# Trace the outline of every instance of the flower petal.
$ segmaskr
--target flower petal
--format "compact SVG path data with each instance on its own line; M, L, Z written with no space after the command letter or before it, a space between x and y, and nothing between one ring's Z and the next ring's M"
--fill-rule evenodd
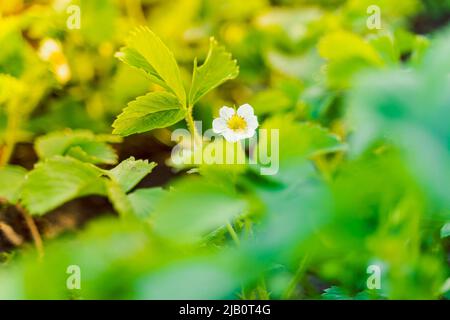
M214 133L221 133L227 129L227 123L225 119L221 118L217 118L213 120L212 127Z
M228 128L222 133L222 134L226 141L231 142L235 142L239 140L239 137L237 133L232 130Z
M256 131L257 130L253 129L248 128L243 135L243 139L250 138L254 136L256 132Z
M257 116L253 116L255 115L247 117L246 116L245 120L247 123L247 130L256 130L256 129L259 125L257 118Z
M235 111L234 109L229 107L224 106L219 110L220 117L226 120L227 120L232 117L235 113Z
M248 104L244 104L238 108L237 113L238 115L244 118L255 115L254 114L254 111L252 106Z

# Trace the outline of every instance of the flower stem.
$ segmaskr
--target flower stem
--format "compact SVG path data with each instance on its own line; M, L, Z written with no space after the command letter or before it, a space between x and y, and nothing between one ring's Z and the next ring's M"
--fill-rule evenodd
M145 25L147 24L144 12L143 13L142 7L141 0L126 0L125 5L126 5L126 9L129 15L135 24L140 25Z
M19 246L23 243L23 239L12 227L5 223L1 221L0 222L0 230L8 241L15 246Z
M18 205L16 205L16 207L22 215L29 230L37 251L39 260L43 258L44 254L44 249L42 239L39 233L39 231L33 219L24 208Z
M201 145L201 138L199 135L195 126L195 124L193 116L193 106L188 106L185 118L188 128L194 140L195 145Z
M17 132L20 126L20 115L14 111L16 104L11 107L12 112L9 112L9 117L5 135L5 144L3 148L2 152L0 156L0 166L4 166L8 164L12 155L13 155L14 150L17 140Z

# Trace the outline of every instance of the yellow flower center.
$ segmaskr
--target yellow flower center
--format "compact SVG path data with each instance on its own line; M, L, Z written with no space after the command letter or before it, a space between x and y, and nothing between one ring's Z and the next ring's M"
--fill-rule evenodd
M247 123L244 118L239 116L240 115L235 114L228 120L227 124L228 128L233 129L231 130L236 131L245 130L247 127Z

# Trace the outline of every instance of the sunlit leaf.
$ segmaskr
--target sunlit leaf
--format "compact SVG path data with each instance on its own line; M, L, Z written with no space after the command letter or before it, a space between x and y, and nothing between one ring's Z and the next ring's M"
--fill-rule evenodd
M18 79L6 74L0 74L0 106L12 98L16 95L20 94L24 89L24 85L23 82Z
M159 75L152 66L137 50L128 47L124 47L116 56L122 61L127 64L144 72L144 73L149 79L151 81L170 91L170 88Z
M184 118L185 113L176 97L170 93L164 92L152 92L144 96L138 98L130 103L117 118L113 124L114 129L113 133L127 136L132 134L145 132L158 128L165 128L178 122Z
M86 39L88 39L91 43L98 44L112 39L115 33L116 27L115 22L118 16L118 9L116 5L107 0L98 0L94 1L84 0L80 0L80 8L81 28L80 30Z
M112 180L105 180L106 191L107 195L111 202L115 210L123 217L130 216L133 212L133 208L129 200L126 195L125 191L122 188L116 181Z
M369 43L365 41L360 37L351 33L342 31L338 31L325 35L320 41L318 45L318 49L321 56L326 59L333 61L341 61L353 58L360 58L376 65L382 65L383 62L378 54Z
M112 164L117 161L117 156L113 148L107 144L104 138L100 136L95 136L92 132L81 130L73 131L53 132L47 135L39 137L36 142L35 147L38 154L41 159L45 159L50 158L56 155L68 155L83 161L97 164L99 163Z
M151 172L156 165L156 163L152 162L149 163L147 160L137 160L133 157L131 157L123 161L113 169L109 170L108 174L112 176L119 185L120 185L124 192L128 192L140 182L145 176Z
M236 60L233 60L231 54L226 51L224 47L220 46L214 38L211 38L210 43L210 47L208 55L203 65L198 67L196 61L194 65L193 78L189 96L189 104L192 105L196 103L200 98L210 91L226 81L235 78L239 72L239 68Z
M0 198L5 199L9 202L12 203L16 202L18 198L20 189L24 181L27 171L23 167L10 165L5 167L0 168Z
M343 31L336 31L326 35L319 41L318 48L319 54L329 62L325 69L330 86L340 88L347 88L351 85L353 76L358 73L367 69L374 68L379 68L385 65L385 62L375 48L367 41L355 34ZM390 53L383 53L390 60L392 60Z
M165 87L169 88L179 100L183 106L187 97L181 79L180 73L175 59L172 53L160 39L147 27L140 27L134 30L126 42L127 46L125 50L119 56L127 63L134 67L142 69L150 75L151 79L156 80L160 85L162 80L165 84Z

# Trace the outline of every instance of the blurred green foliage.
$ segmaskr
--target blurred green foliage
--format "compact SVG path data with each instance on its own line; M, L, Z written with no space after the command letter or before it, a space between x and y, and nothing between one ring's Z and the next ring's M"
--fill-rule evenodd
M32 215L41 216L71 200L93 194L108 198L119 217L97 218L85 228L44 241L46 255L38 262L33 248L22 247L0 265L0 299L219 299L226 298L265 299L449 299L450 147L450 32L444 25L450 15L450 1L416 0L376 1L381 10L382 30L369 30L366 25L370 1L238 0L116 0L44 1L13 0L0 2L0 199L11 206L22 206ZM259 176L259 165L200 165L161 187L141 188L135 186L157 166L152 160L118 159L115 147L128 143L114 133L124 136L151 131L148 137L160 138L166 131L186 124L179 122L192 113L208 127L222 105L237 105L252 103L262 128L280 129L280 171L274 176ZM11 161L16 145L32 143L39 159L30 171ZM81 5L81 29L71 31L66 25L68 4ZM368 266L376 264L382 269L381 289L369 289L366 284ZM81 290L66 288L67 267L74 264L81 268ZM268 144L261 138L260 148ZM46 45L54 48L48 55Z

